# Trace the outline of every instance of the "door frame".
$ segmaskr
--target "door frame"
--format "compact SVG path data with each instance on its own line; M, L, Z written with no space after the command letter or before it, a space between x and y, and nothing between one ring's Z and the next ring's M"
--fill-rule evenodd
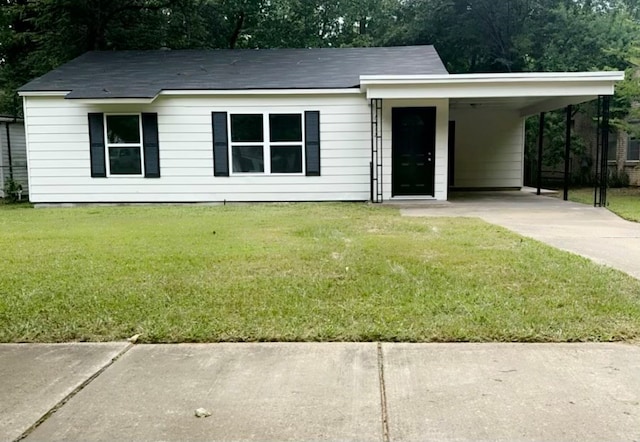
M437 129L438 107L433 105L429 106L395 106L391 107L391 169L391 198L406 199L435 198L436 190L436 184L435 180L436 176L436 162L437 140ZM395 161L395 137L393 129L395 125L394 114L396 109L409 110L418 110L431 109L433 112L433 155L433 172L431 177L433 193L431 194L406 194L404 195L396 193L394 184L396 177L395 169L394 165Z

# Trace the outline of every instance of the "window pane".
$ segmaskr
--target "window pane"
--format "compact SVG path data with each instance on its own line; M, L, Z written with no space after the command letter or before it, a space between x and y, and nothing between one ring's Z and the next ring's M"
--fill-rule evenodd
M139 116L135 115L114 115L110 116L107 116L107 128L108 142L113 144L134 143L140 143L140 135Z
M256 173L264 172L264 167L263 146L234 146L232 149L233 172Z
M141 159L140 148L136 147L109 147L110 174L115 175L138 175L142 173L141 166Z
M640 140L638 139L632 139L631 141L630 139L627 155L627 160L631 161L635 161L640 160Z
M270 120L270 138L272 142L302 142L302 119L300 114L273 114L269 116Z
M302 173L302 146L271 146L271 173Z
M617 133L613 132L609 132L608 145L608 160L613 161L617 160Z
M264 142L263 119L262 115L248 115L231 115L231 122L232 142Z

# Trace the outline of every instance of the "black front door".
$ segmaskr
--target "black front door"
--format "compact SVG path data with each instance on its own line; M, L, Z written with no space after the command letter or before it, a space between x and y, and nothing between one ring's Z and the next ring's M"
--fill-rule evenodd
M426 108L392 108L392 196L409 196L413 195L428 196L434 196L436 113L436 108L430 107Z

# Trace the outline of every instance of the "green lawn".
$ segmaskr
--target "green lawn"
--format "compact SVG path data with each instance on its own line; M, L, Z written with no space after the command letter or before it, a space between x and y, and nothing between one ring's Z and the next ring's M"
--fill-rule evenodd
M608 209L617 214L621 217L631 221L640 222L640 188L616 188L607 190ZM592 205L594 204L594 188L580 188L578 189L571 189L569 193L569 199L576 202Z
M395 209L359 204L276 204L268 205L109 207L42 209L0 207L0 342L96 341L121 339L140 333L142 342L307 341L588 341L633 340L640 337L640 281L475 219L402 218Z

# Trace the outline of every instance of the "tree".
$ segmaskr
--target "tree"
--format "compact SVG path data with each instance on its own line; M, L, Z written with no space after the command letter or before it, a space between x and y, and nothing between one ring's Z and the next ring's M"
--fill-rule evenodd
M22 110L14 91L22 84L90 50L108 50L155 49L166 47L179 49L194 48L235 47L241 37L241 32L259 13L260 0L2 0L0 12L0 78L2 82L2 90L0 98L0 112L17 114Z
M224 48L323 47L434 44L451 73L627 69L634 67L632 48L638 48L640 11L637 0L263 0L0 0L0 78L2 82L0 111L16 112L15 88L88 50ZM630 112L638 92L633 81L620 86L619 108Z

